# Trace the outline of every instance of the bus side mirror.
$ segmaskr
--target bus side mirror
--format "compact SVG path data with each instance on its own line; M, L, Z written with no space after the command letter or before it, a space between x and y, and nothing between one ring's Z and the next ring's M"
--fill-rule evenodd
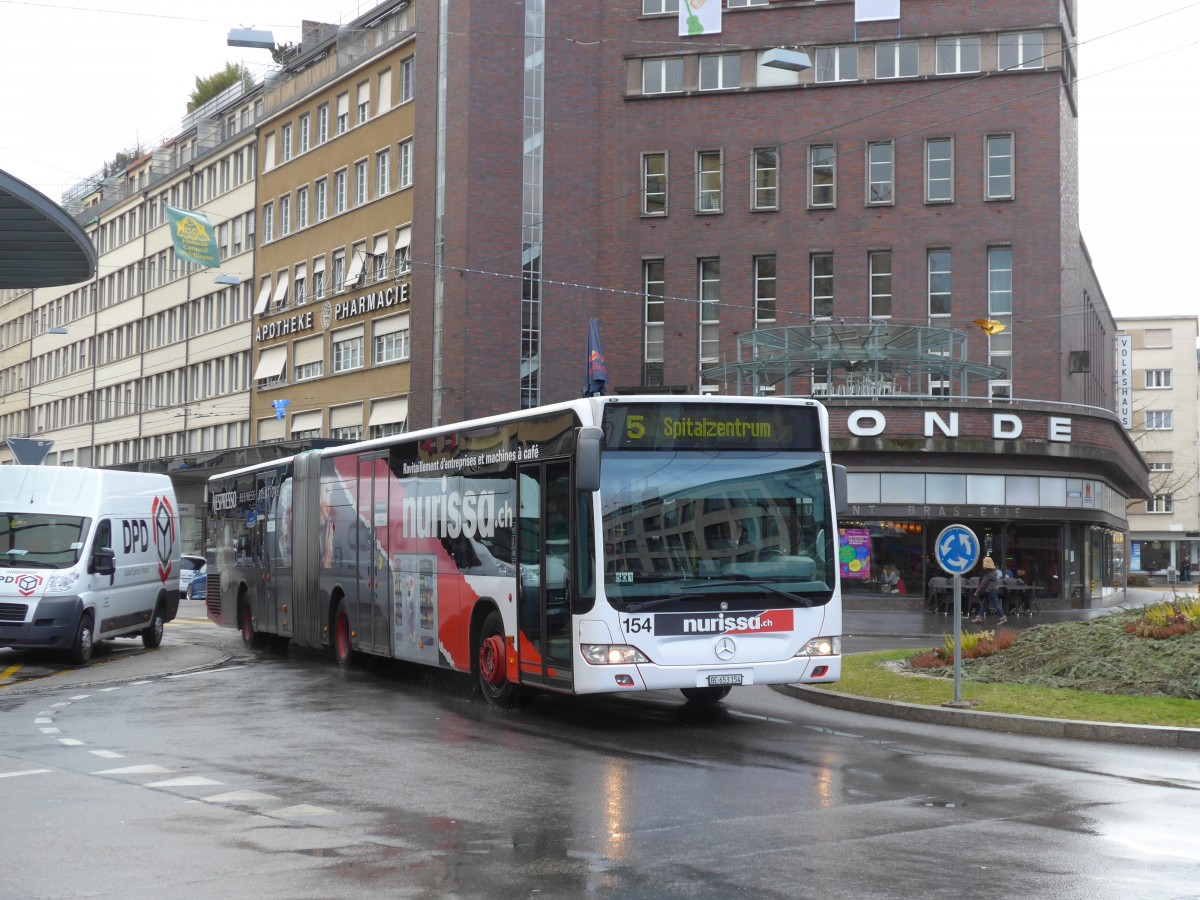
M91 562L89 569L89 574L98 574L102 576L112 576L115 572L115 552L110 548L104 548L98 548L93 552Z
M848 510L848 488L847 471L844 465L832 464L834 482L833 489L836 513L841 516Z
M576 490L583 492L593 492L600 488L600 467L603 432L599 426L584 426L578 429L576 445Z

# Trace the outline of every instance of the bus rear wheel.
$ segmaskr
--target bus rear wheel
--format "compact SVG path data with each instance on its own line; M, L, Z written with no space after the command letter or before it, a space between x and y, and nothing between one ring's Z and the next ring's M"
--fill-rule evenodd
M353 634L347 601L343 598L339 602L334 618L333 637L332 644L335 658L339 668L344 670L360 667L362 659L362 653L353 649Z
M242 639L245 646L252 649L260 649L265 645L266 635L255 628L249 604L243 597L239 604L239 623Z
M704 705L716 704L725 698L731 692L731 686L726 685L722 686L683 688L681 692L689 703Z
M475 667L480 692L490 705L500 708L509 708L516 702L520 687L507 679L506 643L503 620L499 612L494 610L486 618L481 629Z

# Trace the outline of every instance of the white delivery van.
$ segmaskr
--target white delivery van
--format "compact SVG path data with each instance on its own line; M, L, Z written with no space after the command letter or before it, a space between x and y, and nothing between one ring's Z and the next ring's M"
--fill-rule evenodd
M171 480L165 475L93 469L31 466L0 466L0 647L59 649L76 665L88 663L96 640L118 637L141 637L146 648L156 648L162 641L164 624L176 616L179 600L180 539L178 511Z

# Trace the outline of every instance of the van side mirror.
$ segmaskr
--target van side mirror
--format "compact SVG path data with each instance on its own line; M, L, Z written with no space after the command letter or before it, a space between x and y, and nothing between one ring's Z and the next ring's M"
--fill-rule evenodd
M576 490L584 492L593 492L600 488L600 470L603 429L595 426L584 426L578 429L576 445Z
M88 569L89 574L98 574L104 576L112 576L115 572L115 552L110 548L97 548L93 553Z
M836 514L841 515L847 512L848 506L848 486L847 469L844 465L832 464L834 482L833 489Z

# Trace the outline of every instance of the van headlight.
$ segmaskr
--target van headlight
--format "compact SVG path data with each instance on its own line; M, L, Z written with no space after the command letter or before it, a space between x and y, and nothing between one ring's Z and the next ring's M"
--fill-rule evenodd
M77 571L73 570L68 570L50 576L47 580L46 589L46 593L68 593L73 591L79 579L79 575Z
M650 663L649 659L638 649L629 645L583 644L580 649L583 656L590 663L596 665L620 665L644 663Z
M841 639L839 635L829 637L819 637L809 640L795 655L799 657L832 656L841 656Z

